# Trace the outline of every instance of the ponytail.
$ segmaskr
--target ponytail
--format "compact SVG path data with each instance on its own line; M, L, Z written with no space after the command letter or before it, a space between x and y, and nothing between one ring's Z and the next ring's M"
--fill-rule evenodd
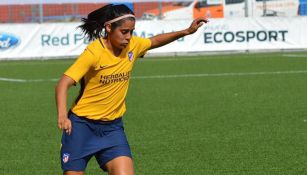
M78 26L89 40L92 41L98 38L100 38L103 32L105 22L126 14L134 14L127 6L123 5L116 5L108 4L88 14L87 18L83 18L81 19L83 23L82 25ZM114 29L122 23L122 20L121 20L111 24L111 28ZM105 36L106 38L106 34L105 32Z

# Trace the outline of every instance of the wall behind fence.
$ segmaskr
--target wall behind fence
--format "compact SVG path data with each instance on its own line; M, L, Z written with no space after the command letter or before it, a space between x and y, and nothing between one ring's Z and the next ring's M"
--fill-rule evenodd
M86 17L90 12L103 6L109 3L123 3L133 10L137 19L158 20L171 20L195 19L199 17L216 18L249 17L265 17L269 16L282 17L290 17L307 15L307 0L204 0L132 0L64 0L60 1L56 0L46 0L42 1L32 0L0 0L0 23L33 23L37 22L41 23L46 22L79 22L82 17Z
M209 23L205 25L196 33L192 35L184 37L166 46L149 51L149 53L169 53L194 52L225 51L260 50L281 49L307 49L307 17L301 17L289 18L267 17L268 18L248 18L218 19L212 19ZM89 42L84 38L80 30L76 28L81 23L45 23L41 24L0 24L0 60L9 59L18 59L41 58L45 59L74 57L82 53L86 46ZM136 26L135 35L147 38L159 34L183 29L189 26L191 21L181 20L183 21L137 21Z

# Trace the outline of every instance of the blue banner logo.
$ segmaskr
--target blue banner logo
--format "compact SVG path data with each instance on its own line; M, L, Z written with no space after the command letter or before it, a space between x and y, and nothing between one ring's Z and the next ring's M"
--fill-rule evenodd
M11 34L5 33L0 33L0 50L4 50L15 47L20 43L20 39L17 37Z

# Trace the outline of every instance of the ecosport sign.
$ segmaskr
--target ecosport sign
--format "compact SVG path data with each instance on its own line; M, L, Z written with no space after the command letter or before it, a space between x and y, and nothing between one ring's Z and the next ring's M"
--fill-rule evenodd
M204 43L208 44L213 43L231 43L235 42L239 43L244 42L249 42L254 40L260 42L270 42L279 41L285 42L287 37L288 31L289 30L271 30L267 31L265 30L262 30L258 31L238 31L234 32L230 31L220 32L205 32L204 35Z
M295 18L291 17L287 18L271 17L262 18L240 18L218 19L210 19L208 23L203 25L197 32L192 35L186 36L168 45L149 51L149 53L192 52L223 51L233 51L256 50L261 50L296 49L302 49L307 48L307 18ZM150 37L159 34L183 29L190 25L190 21L164 21L164 24L160 21L145 21L139 25L137 22L136 32L137 36L146 37Z
M242 18L220 19L210 19L210 23L204 24L196 33L181 38L165 46L151 50L147 53L154 54L194 52L223 51L259 50L294 49L307 49L307 18L289 18L267 17L265 18ZM75 57L81 54L89 43L87 39L77 27L81 23L44 23L42 24L1 24L0 47L0 59L20 59L39 58L43 59ZM191 25L191 21L187 20L181 21L178 20L174 21L137 21L135 28L134 35L145 38L149 38L156 35L184 29Z

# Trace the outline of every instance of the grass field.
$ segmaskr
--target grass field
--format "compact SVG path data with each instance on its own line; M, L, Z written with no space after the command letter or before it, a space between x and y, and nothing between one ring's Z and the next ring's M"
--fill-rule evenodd
M307 175L307 53L269 53L261 54L220 55L208 56L159 58L146 58L136 63L129 89L127 100L128 111L124 117L126 131L134 156L136 175L281 175ZM41 61L0 61L0 116L1 120L0 159L0 175L52 175L61 174L59 155L61 132L56 128L57 124L54 94L55 81L74 60L55 60ZM95 159L91 159L86 172L90 175L97 174L103 174L97 166ZM78 87L73 87L70 92L70 104L78 91Z

